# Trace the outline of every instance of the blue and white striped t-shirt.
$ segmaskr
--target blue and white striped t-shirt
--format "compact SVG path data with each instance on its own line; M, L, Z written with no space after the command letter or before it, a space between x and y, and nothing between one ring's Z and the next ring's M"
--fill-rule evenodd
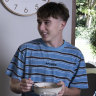
M26 79L30 78L35 82L54 82L56 83L60 81L63 81L67 87L86 88L88 88L88 84L86 72L85 67L86 67L85 64L83 56L81 52L77 48L65 41L63 45L57 48L47 46L43 41L41 38L39 39L33 40L29 42L23 44L19 47L14 56L12 60L11 61L10 65L8 67L6 74L11 77L14 78L21 80L22 78L26 78Z

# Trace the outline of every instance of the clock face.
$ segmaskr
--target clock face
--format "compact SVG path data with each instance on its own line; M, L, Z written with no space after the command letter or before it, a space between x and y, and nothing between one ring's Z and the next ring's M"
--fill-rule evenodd
M8 10L18 15L24 16L33 15L31 14L36 13L37 9L41 6L49 1L50 0L2 0L3 4L5 5Z

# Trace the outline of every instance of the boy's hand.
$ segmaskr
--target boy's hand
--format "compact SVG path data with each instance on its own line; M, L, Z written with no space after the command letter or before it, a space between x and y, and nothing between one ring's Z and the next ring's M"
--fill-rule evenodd
M62 89L61 90L58 94L58 96L63 96L65 91L65 87L66 89L64 82L63 81L59 81L61 82L57 83L57 85L62 85Z
M32 86L34 83L31 79L31 78L27 79L22 79L20 83L20 90L23 92L28 92L32 90Z

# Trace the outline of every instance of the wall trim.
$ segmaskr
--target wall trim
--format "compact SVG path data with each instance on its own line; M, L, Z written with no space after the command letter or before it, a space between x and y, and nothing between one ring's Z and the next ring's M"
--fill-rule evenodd
M72 0L72 26L71 39L71 44L74 45L75 45L75 30L76 18L76 0Z

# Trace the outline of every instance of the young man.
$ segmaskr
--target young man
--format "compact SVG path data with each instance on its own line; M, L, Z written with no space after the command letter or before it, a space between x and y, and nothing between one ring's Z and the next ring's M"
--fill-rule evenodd
M79 96L80 94L80 89L83 88L88 88L86 72L85 67L84 59L82 53L75 47L64 40L62 34L64 28L66 24L69 17L69 12L67 8L62 4L61 3L49 2L38 9L37 14L38 30L42 38L36 39L21 45L18 49L11 62L7 70L6 74L11 77L11 82L10 86L12 91L16 93L22 93L22 96L38 96L34 93L34 89L32 89L32 84L33 86L34 82L54 82L60 85L62 85L62 89L58 94L58 96Z

